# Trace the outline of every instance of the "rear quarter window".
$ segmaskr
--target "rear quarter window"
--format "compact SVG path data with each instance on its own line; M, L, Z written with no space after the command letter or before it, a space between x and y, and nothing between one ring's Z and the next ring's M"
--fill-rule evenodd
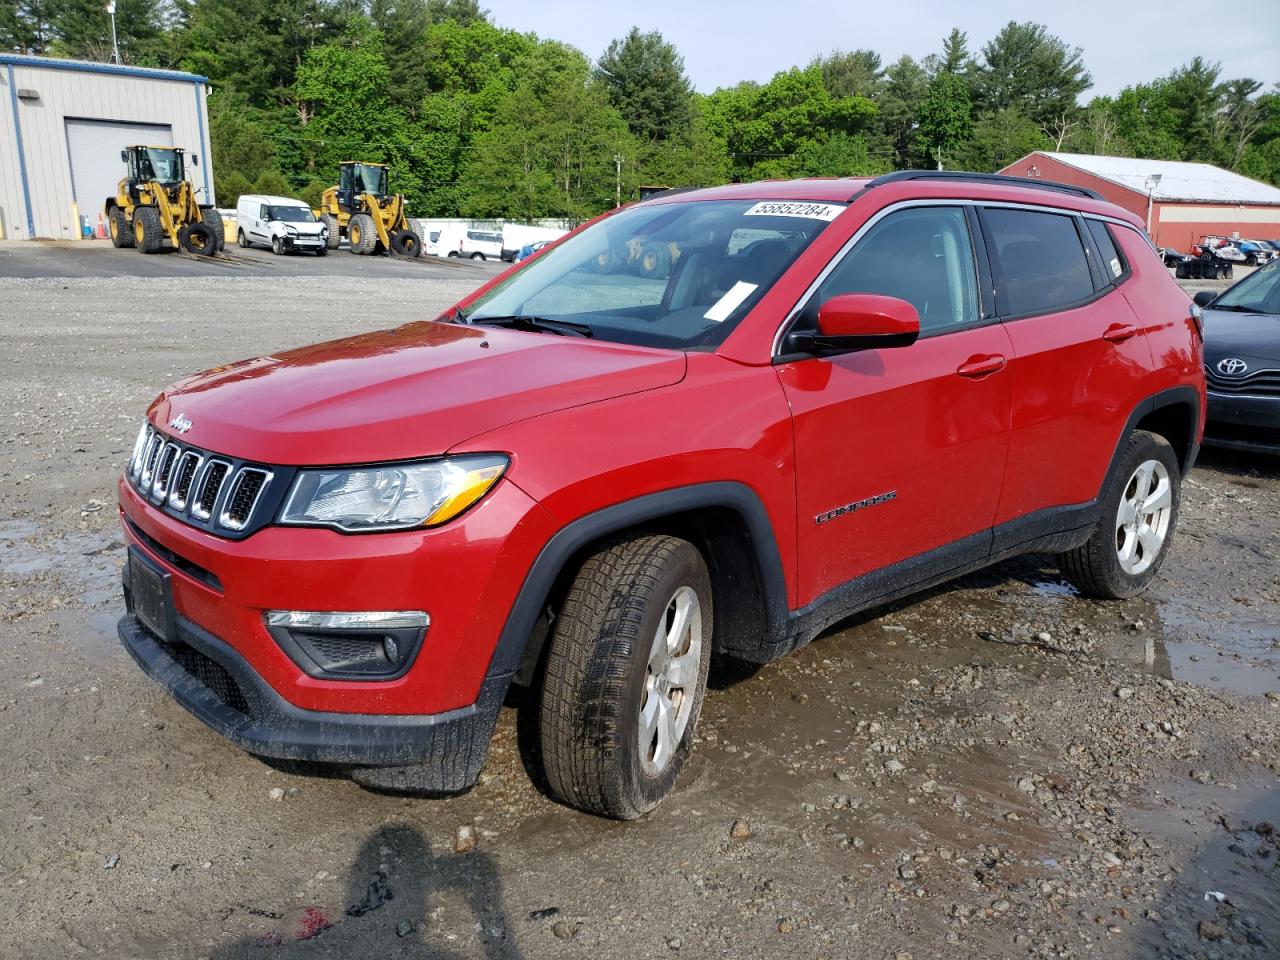
M1072 215L1003 208L985 208L984 227L996 267L997 310L1003 316L1018 316L1062 309L1090 298L1095 292L1088 260Z
M1127 266L1112 237L1108 225L1100 221L1087 219L1085 221L1106 282L1115 284L1125 275Z

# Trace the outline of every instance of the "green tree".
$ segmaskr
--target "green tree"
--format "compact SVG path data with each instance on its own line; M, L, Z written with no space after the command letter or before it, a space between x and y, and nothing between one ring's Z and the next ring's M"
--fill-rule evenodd
M1219 82L1220 64L1208 62L1197 56L1188 64L1172 72L1162 84L1164 101L1172 118L1174 136L1180 144L1183 158L1210 161L1214 153L1216 119L1224 101L1224 87Z
M625 122L609 102L605 89L593 79L589 63L577 50L546 40L518 64L519 81L513 93L500 104L488 128L476 137L473 154L465 169L461 205L463 214L480 217L534 218L552 216L583 219L612 205L616 187L615 155L635 156L636 149Z
M633 136L641 143L658 143L686 131L692 118L692 87L684 71L683 60L676 49L657 32L643 33L634 26L624 38L613 40L597 63L594 79L605 89L612 104L625 119Z
M1007 108L981 118L974 123L972 137L959 147L956 155L960 168L982 172L994 172L1033 151L1049 149L1051 144L1039 125L1013 108Z
M232 205L240 194L251 191L285 193L289 190L278 165L276 145L269 135L272 125L271 119L260 111L248 106L244 96L234 91L215 90L208 100L209 136L212 153L216 195L223 206ZM261 189L261 182L268 176L274 177L273 183L285 183L284 187L270 191Z
M875 116L877 110L871 101L860 97L833 97L825 87L820 67L814 65L804 69L795 68L778 73L766 85L745 84L726 90L718 90L705 99L711 130L725 141L731 158L733 178L743 180L791 176L799 170L803 151L822 143L838 133L855 134L865 131Z
M919 114L919 129L923 149L937 164L938 169L943 169L946 162L960 146L968 140L973 130L969 89L968 83L956 73L941 70L929 84L928 94Z
M44 55L55 38L53 24L55 0L5 0L0 5L0 49L28 55Z
M107 62L113 58L111 19L102 0L48 0L47 6L53 25L53 41L49 46L48 53L71 58ZM117 38L122 61L135 64L157 63L161 50L163 32L159 0L116 0Z
M827 56L818 58L810 66L816 65L820 69L825 87L832 96L841 97L857 96L872 99L878 96L884 80L884 72L880 55L872 50L860 49L849 52L837 51Z
M982 59L975 71L975 102L981 112L989 114L1013 109L1036 124L1045 126L1079 111L1077 98L1092 85L1092 78L1084 66L1081 50L1069 47L1040 24L1010 22L982 49Z
M385 51L390 73L389 94L393 102L411 116L416 116L428 91L427 76L429 62L425 36L432 22L427 0L372 0L369 4L369 17L374 26L383 34Z
M888 165L882 160L871 157L865 136L837 133L821 143L811 142L799 150L797 157L798 172L804 176L827 177L874 176L888 171Z
M929 79L925 69L911 57L904 55L886 70L885 81L876 105L878 112L874 125L875 135L871 141L872 153L894 168L912 168L928 161L928 157L919 155L918 119L920 111L928 95Z

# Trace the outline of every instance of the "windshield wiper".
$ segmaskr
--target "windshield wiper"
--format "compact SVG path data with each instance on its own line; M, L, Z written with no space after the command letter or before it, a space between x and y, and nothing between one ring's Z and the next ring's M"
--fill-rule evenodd
M568 335L573 335L590 338L594 335L591 327L586 324L525 315L513 315L476 318L466 321L474 325L493 325L528 331L544 331Z
M1229 304L1225 305L1211 304L1209 309L1223 311L1251 313L1260 313L1265 312L1255 308L1237 304Z

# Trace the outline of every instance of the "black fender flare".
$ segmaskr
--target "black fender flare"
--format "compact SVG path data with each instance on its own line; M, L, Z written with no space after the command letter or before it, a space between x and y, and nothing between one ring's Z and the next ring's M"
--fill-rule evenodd
M1189 408L1188 449L1178 452L1184 477L1192 469L1199 450L1197 439L1201 403L1199 393L1190 385L1179 385L1161 391L1141 401L1130 414L1118 438L1099 493L1099 501L1103 497L1119 461L1124 445L1141 420L1160 409L1181 406Z
M526 649L553 586L571 558L586 545L629 528L693 510L711 508L728 508L739 514L748 531L766 611L765 634L774 637L784 634L790 613L784 572L772 525L761 499L751 488L739 482L721 481L702 483L650 493L597 510L566 525L549 539L528 571L497 642L488 671L488 677L513 676L525 661Z

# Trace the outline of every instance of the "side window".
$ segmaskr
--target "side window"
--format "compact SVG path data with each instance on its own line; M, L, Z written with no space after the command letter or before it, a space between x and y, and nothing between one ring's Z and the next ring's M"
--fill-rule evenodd
M986 208L984 212L984 224L995 261L997 308L1002 315L1013 316L1057 310L1092 297L1095 291L1088 262L1073 216L1004 208Z
M261 205L258 218L265 222L270 220L268 207L265 205Z
M814 309L833 296L851 293L872 293L905 299L917 308L922 335L942 332L976 322L979 316L974 254L964 210L954 207L921 207L896 211L874 225L856 244L821 285L810 303Z
M1111 235L1108 227L1104 222L1090 219L1085 219L1097 256L1102 268L1104 277L1107 283L1114 283L1124 275L1126 267L1125 263Z

